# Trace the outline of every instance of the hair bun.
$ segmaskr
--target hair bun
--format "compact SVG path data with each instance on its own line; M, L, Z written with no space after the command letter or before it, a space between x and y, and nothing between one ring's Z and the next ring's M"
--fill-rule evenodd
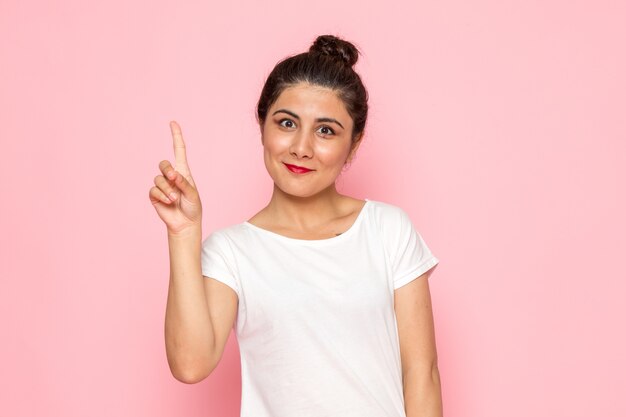
M322 55L326 55L340 60L350 67L351 67L357 62L359 53L356 47L351 43L332 35L320 35L312 45L309 50L310 53L316 53Z

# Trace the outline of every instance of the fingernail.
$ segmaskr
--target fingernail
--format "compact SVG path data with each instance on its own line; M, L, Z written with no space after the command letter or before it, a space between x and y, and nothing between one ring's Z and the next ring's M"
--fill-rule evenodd
M171 200L175 200L177 198L177 194L173 192L169 195L171 199Z

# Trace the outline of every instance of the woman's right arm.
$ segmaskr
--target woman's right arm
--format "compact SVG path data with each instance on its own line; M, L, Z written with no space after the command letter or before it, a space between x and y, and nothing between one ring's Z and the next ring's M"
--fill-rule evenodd
M189 383L195 383L209 375L217 362L214 356L215 338L209 310L204 288L200 257L201 249L201 228L197 227L189 230L179 235L168 234L170 265L170 275L165 320L165 338L167 359L173 376L182 382Z
M165 324L166 350L170 368L176 379L186 383L197 383L206 378L218 364L223 353L237 313L237 296L234 290L219 281L203 277L201 273L200 253L201 249L201 231L199 227L181 235L168 235L170 255L170 279Z
M155 186L150 189L149 197L159 216L167 225L170 262L170 277L165 319L165 338L167 359L173 376L181 382L196 383L207 377L218 364L224 349L237 312L237 297L235 291L216 280L203 278L201 271L201 248L202 240L201 221L202 209L200 200L187 163L184 143L179 125L172 121L171 125L176 159L176 171L166 159L159 164L162 175L155 177ZM177 194L169 198L172 192Z

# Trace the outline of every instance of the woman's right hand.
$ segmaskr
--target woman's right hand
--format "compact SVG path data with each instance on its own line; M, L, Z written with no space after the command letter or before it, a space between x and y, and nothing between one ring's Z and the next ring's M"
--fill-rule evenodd
M155 186L150 189L149 197L159 216L165 222L169 234L179 234L193 227L201 227L202 209L201 202L187 163L185 147L180 126L174 120L169 125L173 137L176 169L173 168L168 160L163 160L158 164L162 175L157 175L154 179Z

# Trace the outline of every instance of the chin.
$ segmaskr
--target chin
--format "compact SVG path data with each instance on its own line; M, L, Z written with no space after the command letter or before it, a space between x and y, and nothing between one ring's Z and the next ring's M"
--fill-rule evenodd
M274 179L274 184L275 188L279 189L282 193L296 197L304 198L312 196L320 192L322 189L315 187L299 185L300 184L291 184L278 180Z
M294 187L281 187L280 185L276 184L277 188L279 188L283 193L294 197L305 198L309 197L318 193L320 191L314 190L298 188L300 189L294 189Z

